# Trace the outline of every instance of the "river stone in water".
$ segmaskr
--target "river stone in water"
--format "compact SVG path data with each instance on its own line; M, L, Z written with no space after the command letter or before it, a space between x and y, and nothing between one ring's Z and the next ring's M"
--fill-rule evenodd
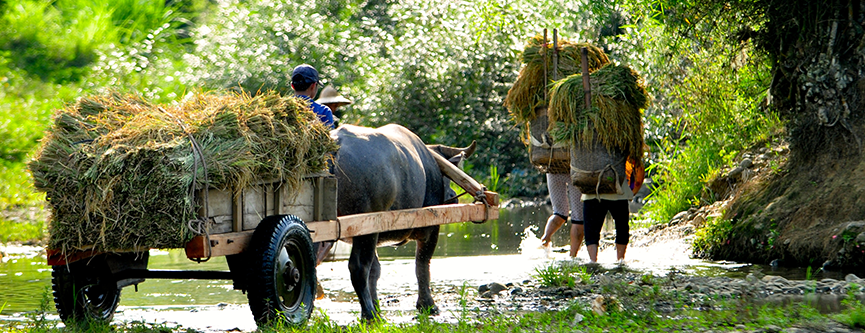
M489 284L489 289L492 293L497 294L504 290L508 289L507 288L506 286L500 283L496 282Z

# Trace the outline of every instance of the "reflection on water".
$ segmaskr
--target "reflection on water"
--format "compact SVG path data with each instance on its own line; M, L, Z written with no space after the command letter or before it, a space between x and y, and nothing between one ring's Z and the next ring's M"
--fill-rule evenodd
M501 211L500 219L482 224L461 223L442 226L438 244L432 264L432 284L437 297L446 297L465 284L472 287L489 282L517 282L529 277L536 267L548 264L549 260L538 246L540 233L551 211L549 206L515 208ZM234 311L234 320L241 320L239 326L254 326L245 295L232 289L231 280L148 280L138 286L138 293L134 287L123 288L118 318L179 322L176 318L200 318L203 323L217 322L221 313ZM12 318L13 314L38 310L43 295L49 298L49 310L53 311L50 295L51 272L45 261L44 253L31 249L15 253L14 249L0 247L5 252L0 265L0 320ZM742 277L756 270L768 275L780 275L790 279L805 280L806 270L801 268L782 268L725 262L709 262L687 258L685 248L659 244L646 248L628 249L628 268L662 275L671 270L677 270L696 275ZM382 265L382 275L379 286L383 307L412 314L416 297L416 284L414 274L414 244L410 243L396 248L388 247L379 249ZM324 262L317 272L328 296L325 300L316 302L316 306L327 310L332 317L335 313L354 318L358 309L345 260ZM183 250L155 251L151 252L149 269L227 270L224 256L201 264L188 261ZM567 226L554 235L554 246L568 247ZM831 272L815 271L811 278L820 279L826 278L843 279L846 272ZM614 254L601 251L599 258L603 265L613 265ZM346 255L348 246L340 245L336 249L338 259ZM554 259L567 259L567 253L555 252ZM577 256L584 262L587 255L584 247ZM168 308L186 311L153 311Z
M480 224L470 223L459 223L442 225L435 255L448 257L459 256L478 256L516 254L520 253L520 244L528 227L535 226L535 236L539 237L547 218L553 212L549 206L532 206L515 208L500 211L499 219ZM414 257L415 247L410 242L407 246L393 247L383 247L378 249L379 256L385 258L397 258ZM564 229L555 234L554 243L563 245L568 243L568 235Z
M0 302L1 314L7 314L37 310L43 294L49 292L51 277L51 269L47 266L45 257L36 252L28 253L7 253L0 260Z

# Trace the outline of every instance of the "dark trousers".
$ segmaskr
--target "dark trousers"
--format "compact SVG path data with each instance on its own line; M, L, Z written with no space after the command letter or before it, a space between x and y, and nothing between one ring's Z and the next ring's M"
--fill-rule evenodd
M585 239L586 245L599 245L600 233L607 213L609 211L615 222L616 232L616 244L627 245L629 240L629 213L628 200L604 200L593 199L584 201Z

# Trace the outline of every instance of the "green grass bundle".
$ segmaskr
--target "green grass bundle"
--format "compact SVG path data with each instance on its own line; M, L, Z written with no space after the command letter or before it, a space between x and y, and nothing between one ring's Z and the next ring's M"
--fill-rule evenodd
M548 112L551 124L550 131L555 140L581 144L590 148L597 130L597 139L608 149L620 149L636 160L643 156L643 131L641 110L648 106L649 102L642 78L628 66L608 65L590 74L592 106L589 110L585 109L585 97L581 74L576 74L556 82L551 89L550 105Z
M548 104L544 99L544 88L553 81L554 77L560 79L576 73L581 73L581 48L586 46L588 53L588 65L590 73L609 63L607 55L600 49L593 45L585 43L574 43L563 39L559 41L558 64L557 73L553 74L553 45L552 40L548 40L547 48L543 48L543 38L540 34L528 40L520 60L525 65L521 70L517 79L509 91L504 102L505 106L509 111L516 123L527 123L535 118L535 106ZM546 56L547 64L546 83L544 80L544 58Z
M303 100L268 92L254 97L234 94L198 94L186 101L172 106L155 105L136 96L111 93L83 98L55 114L53 126L42 141L41 149L30 165L36 188L45 192L52 211L49 247L66 251L92 247L103 252L139 248L182 248L193 235L186 222L196 218L196 209L190 193L192 188L238 189L262 180L281 180L291 188L298 188L302 175L326 169L328 154L338 148L325 126L320 123ZM190 134L200 146L204 156L208 184L204 183L205 176L204 163L194 154Z

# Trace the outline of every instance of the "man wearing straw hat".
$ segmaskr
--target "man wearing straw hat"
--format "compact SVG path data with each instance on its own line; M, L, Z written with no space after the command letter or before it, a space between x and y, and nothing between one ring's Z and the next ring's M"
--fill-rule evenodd
M320 81L319 74L313 66L306 64L296 66L292 72L291 85L292 89L295 91L295 95L309 102L312 110L325 125L331 128L335 128L334 118L331 109L312 100L321 85Z
M340 95L339 92L331 85L327 85L321 92L316 102L325 106L329 108L332 112L335 119L334 125L338 127L338 122L342 115L342 112L337 110L342 106L352 104L352 101Z

